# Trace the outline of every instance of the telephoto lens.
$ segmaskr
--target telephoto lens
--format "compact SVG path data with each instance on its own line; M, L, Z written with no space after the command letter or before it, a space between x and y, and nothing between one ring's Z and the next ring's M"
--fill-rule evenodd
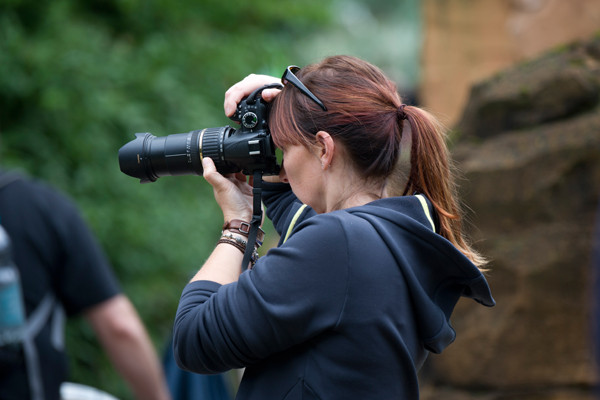
M155 182L159 177L168 176L189 175L193 174L202 175L203 171L201 157L211 157L220 173L229 173L239 171L240 168L228 162L222 160L221 152L223 140L230 135L233 130L230 126L216 128L210 128L161 137L157 137L149 133L135 133L135 139L121 147L118 153L120 168L122 172L132 177L140 179L140 183Z
M276 155L276 149L268 127L269 105L259 96L263 89L274 87L282 87L279 83L258 88L238 104L237 111L230 119L240 123L239 130L228 126L196 130L186 133L174 134L163 137L156 137L149 133L137 133L135 139L121 147L118 156L121 171L129 176L140 179L141 183L154 182L160 177L192 174L203 175L202 158L211 157L218 172L222 174L241 172L247 175L258 173L266 175L278 175L280 168Z

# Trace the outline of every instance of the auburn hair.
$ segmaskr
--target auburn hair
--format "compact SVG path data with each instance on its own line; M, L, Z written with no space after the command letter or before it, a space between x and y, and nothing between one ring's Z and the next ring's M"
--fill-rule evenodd
M487 262L469 243L462 229L462 213L457 194L454 172L446 142L447 132L434 116L419 107L404 105L395 85L379 68L367 62L351 56L333 56L299 70L296 75L326 106L326 112L299 90L291 85L286 85L273 102L269 122L275 144L280 147L299 144L309 147L315 144L315 134L320 130L328 132L334 140L341 142L355 166L355 170L365 179L395 180L395 175L402 174L397 167L400 153L400 144L406 124L410 133L410 169L402 195L423 194L430 200L437 213L440 228L438 233L446 238L476 265L481 268Z

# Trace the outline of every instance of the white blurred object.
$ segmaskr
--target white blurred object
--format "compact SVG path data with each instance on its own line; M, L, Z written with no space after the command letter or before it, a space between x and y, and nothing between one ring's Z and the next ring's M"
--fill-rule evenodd
M80 384L69 382L65 382L61 385L60 392L61 396L61 400L118 400L117 398L105 392L95 388L88 386Z

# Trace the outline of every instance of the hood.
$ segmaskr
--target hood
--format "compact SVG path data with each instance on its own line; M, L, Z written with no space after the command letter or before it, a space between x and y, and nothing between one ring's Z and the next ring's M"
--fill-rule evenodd
M447 240L435 232L435 216L433 207L423 195L382 199L359 208L347 210L354 215L363 218L371 223L392 252L408 284L421 338L426 348L431 352L438 353L454 341L456 334L450 323L450 317L456 304L461 296L471 298L481 304L490 307L496 305L485 277L476 266Z

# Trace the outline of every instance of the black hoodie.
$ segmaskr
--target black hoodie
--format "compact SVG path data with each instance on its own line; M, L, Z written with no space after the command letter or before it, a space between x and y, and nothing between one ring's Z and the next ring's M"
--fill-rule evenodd
M479 270L448 241L436 233L433 210L423 195L382 199L363 206L317 215L308 207L302 208L286 185L267 185L268 190L264 197L268 215L281 235L281 243L258 261L253 269L243 273L237 282L222 286L208 281L192 282L184 289L175 321L174 352L179 365L194 372L215 373L234 368L246 367L237 399L418 399L417 372L429 351L439 353L455 339L455 333L449 322L450 315L460 296L470 297L487 306L495 305L487 283Z

